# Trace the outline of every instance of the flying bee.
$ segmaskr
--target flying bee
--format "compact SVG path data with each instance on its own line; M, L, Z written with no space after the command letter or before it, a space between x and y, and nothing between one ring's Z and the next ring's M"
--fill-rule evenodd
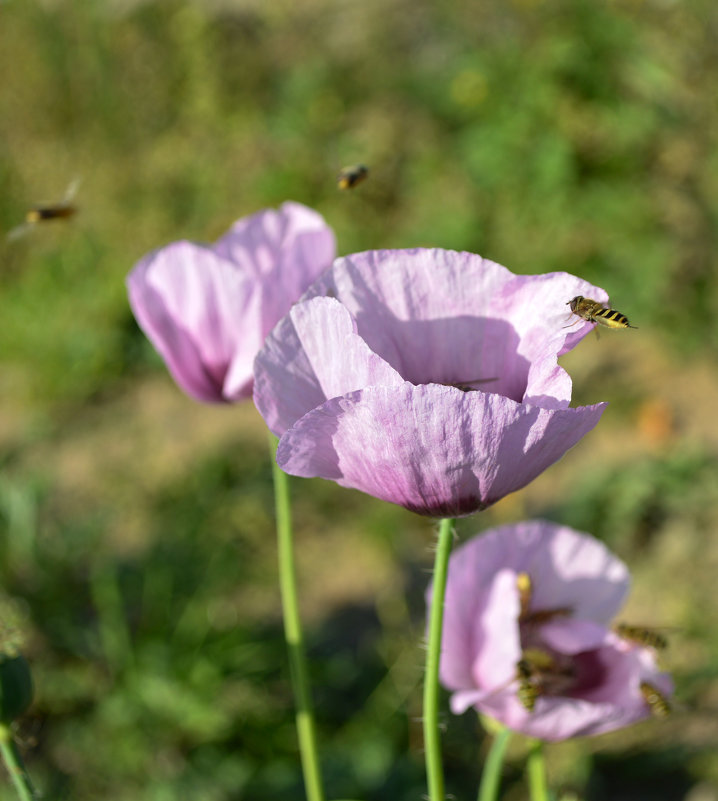
M667 649L669 643L667 637L657 630L652 628L632 625L624 623L619 623L614 626L614 631L622 638L641 645L660 651Z
M559 607L541 610L531 610L531 606L533 595L533 585L532 580L529 574L525 572L521 572L517 576L516 580L519 597L520 608L519 619L519 623L541 624L546 623L557 617L565 617L570 616L573 612L572 607Z
M38 206L32 208L27 212L23 223L7 233L7 240L17 239L38 223L56 220L65 220L75 215L78 210L73 200L80 183L79 179L75 179L69 186L62 200L58 203Z
M567 302L573 314L586 321L599 324L609 328L638 328L630 324L626 316L615 310L605 307L599 302L579 295Z
M338 188L344 190L353 188L366 179L369 174L369 168L361 163L343 168L337 176L337 184Z
M671 708L670 704L664 695L653 685L647 682L640 682L640 689L642 696L650 708L653 715L657 717L665 717L670 714Z

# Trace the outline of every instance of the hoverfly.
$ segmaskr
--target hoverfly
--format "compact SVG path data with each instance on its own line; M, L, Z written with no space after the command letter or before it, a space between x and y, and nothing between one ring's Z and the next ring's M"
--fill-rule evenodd
M516 665L516 678L518 682L517 697L522 706L530 712L534 711L537 699L544 695L561 695L570 687L575 679L575 675L572 665L567 663L562 663L548 652L540 648L527 648L522 653L521 658Z
M551 655L540 649L527 649L522 654L521 658L516 665L518 686L517 697L522 706L530 712L534 711L536 701L544 692L542 677L544 672L551 672L555 667L555 661Z
M586 321L599 324L609 328L638 328L630 324L626 316L615 310L605 307L599 302L579 295L567 302L573 314Z
M653 685L647 682L640 682L640 691L645 701L650 708L653 715L657 717L665 717L671 712L671 708L670 704L664 695Z
M11 241L20 237L32 227L40 223L55 220L65 220L75 215L78 209L73 200L80 183L79 179L75 179L69 186L62 200L58 203L36 206L27 211L23 223L8 232L7 239Z
M343 168L337 176L337 184L338 188L344 190L353 188L366 179L369 174L369 168L361 163Z
M517 697L522 706L529 712L533 712L538 698L543 694L543 690L540 684L533 681L533 672L530 666L524 660L520 660L517 666L518 682Z
M624 639L653 649L657 651L665 650L668 646L668 640L666 636L654 628L639 626L623 623L618 623L613 627L617 635Z

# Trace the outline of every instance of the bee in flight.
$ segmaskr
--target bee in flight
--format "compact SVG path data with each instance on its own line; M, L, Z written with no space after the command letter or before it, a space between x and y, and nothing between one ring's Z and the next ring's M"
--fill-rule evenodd
M617 623L614 628L615 632L624 639L653 649L657 651L665 650L668 646L668 638L658 630L652 628L622 623Z
M62 200L55 204L49 204L34 207L27 211L23 223L8 232L7 239L12 240L19 238L32 227L40 223L55 220L65 220L75 215L78 210L73 201L79 185L79 179L75 179L68 188Z
M641 682L640 689L643 698L650 708L653 715L657 717L666 717L671 711L671 707L665 696L654 686L647 682Z
M368 177L369 173L368 167L362 164L344 167L340 172L337 178L337 184L338 188L344 190L353 188L363 181Z
M599 324L609 328L638 328L630 324L626 316L615 310L605 307L599 302L579 295L567 302L573 314L586 321Z

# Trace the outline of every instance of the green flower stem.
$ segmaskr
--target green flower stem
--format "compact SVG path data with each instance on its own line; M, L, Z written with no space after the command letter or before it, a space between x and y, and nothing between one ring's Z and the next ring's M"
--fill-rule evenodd
M423 706L423 724L425 757L429 795L429 801L445 801L443 768L441 758L439 716L439 673L445 593L449 558L453 534L453 519L447 518L441 520L435 558L424 683Z
M14 786L21 801L34 801L37 797L36 793L14 742L10 728L4 724L0 724L0 751Z
M503 728L494 737L483 771L479 789L478 801L497 801L504 757L512 732L507 728Z
M543 750L543 742L539 740L535 740L532 744L528 755L527 764L528 782L531 801L550 801L546 773Z
M277 440L270 432L270 453L273 469L276 520L278 543L279 575L285 634L287 643L291 678L296 707L296 723L307 801L325 801L320 772L314 720L297 594L289 496L288 477L278 466L275 459Z

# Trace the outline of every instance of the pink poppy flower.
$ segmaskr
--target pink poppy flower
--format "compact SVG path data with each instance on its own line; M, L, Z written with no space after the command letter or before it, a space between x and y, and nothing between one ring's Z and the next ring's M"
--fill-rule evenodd
M595 426L606 404L570 409L571 380L556 360L591 330L592 324L571 316L566 303L578 293L606 302L603 291L568 273L517 276L498 264L469 253L420 249L365 252L338 259L270 333L255 363L255 403L271 430L281 438L276 460L286 472L304 477L321 476L430 516L461 516L481 510L505 495L526 485Z
M474 538L459 548L451 555L446 589L440 677L442 684L452 691L451 708L457 715L472 706L512 729L543 740L552 741L610 731L666 710L667 698L674 690L669 676L657 668L655 650L620 636L609 627L629 591L629 569L601 543L588 535L544 521L531 521L496 529Z
M298 203L286 202L277 210L265 210L237 221L225 235L211 246L185 241L174 242L147 255L134 267L127 280L130 305L140 326L163 358L176 383L189 395L197 400L211 403L234 402L251 396L253 384L253 361L267 334L319 274L331 264L335 254L335 236L318 213Z

